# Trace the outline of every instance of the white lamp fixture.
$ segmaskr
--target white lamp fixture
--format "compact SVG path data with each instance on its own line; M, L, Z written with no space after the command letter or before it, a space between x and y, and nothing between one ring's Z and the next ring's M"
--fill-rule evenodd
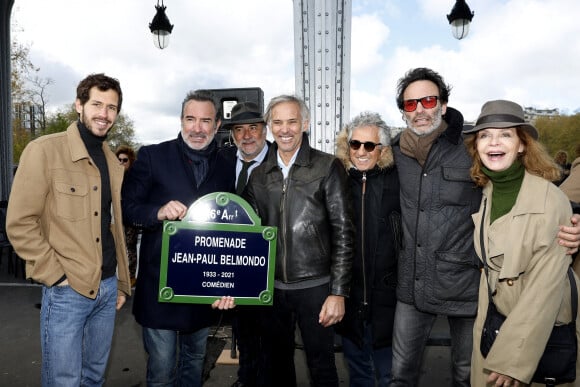
M157 48L162 49L166 48L169 44L169 40L173 27L170 22L165 12L166 7L164 5L162 0L160 6L158 1L156 7L156 14L153 19L149 26L150 30L152 34L154 43Z
M469 31L469 27L475 13L471 11L465 0L456 0L456 2L452 9L451 13L447 17L448 21L451 26L453 35L456 39L460 40L468 35Z

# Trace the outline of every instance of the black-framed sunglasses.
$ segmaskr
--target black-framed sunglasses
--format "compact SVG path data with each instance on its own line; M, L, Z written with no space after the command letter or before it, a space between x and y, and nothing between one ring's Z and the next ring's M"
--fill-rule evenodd
M349 140L349 145L352 150L358 150L361 146L362 145L367 152L373 152L376 147L381 145L381 143L376 143L368 141L366 142L362 142L358 140Z
M424 109L430 109L434 108L437 104L439 96L427 96L422 98L414 99L408 99L403 101L403 110L406 112L411 112L415 111L419 102L420 102Z
M119 157L118 160L122 163L127 163L129 160L129 158L125 158Z

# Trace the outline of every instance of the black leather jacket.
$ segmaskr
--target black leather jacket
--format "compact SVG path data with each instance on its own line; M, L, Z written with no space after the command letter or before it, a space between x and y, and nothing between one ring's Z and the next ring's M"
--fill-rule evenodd
M340 161L333 156L310 147L307 134L303 134L302 143L295 161L285 181L277 160L277 145L273 144L265 161L253 171L243 196L253 207L262 221L262 225L278 226L275 279L285 283L296 283L302 281L330 277L330 294L347 296L349 292L353 251L354 229L352 219L351 201L347 175Z

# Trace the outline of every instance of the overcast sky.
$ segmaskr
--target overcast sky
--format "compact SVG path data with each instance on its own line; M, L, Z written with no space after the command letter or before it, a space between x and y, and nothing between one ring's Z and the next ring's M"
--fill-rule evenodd
M156 0L57 0L51 1L15 0L12 16L13 38L30 47L32 61L40 70L39 76L55 81L48 89L50 108L55 109L74 102L76 84L89 73L104 72L119 79L124 93L123 110L135 123L137 141L146 144L174 138L178 131L181 102L188 90L203 88L261 87L265 93L265 105L272 96L294 91L293 1L289 0L164 0L169 20L175 25L168 48L161 50L154 47L148 25L155 13ZM429 67L439 72L452 87L449 105L462 111L467 121L476 119L483 102L493 99L511 99L525 106L540 108L557 108L566 115L580 111L580 0L466 0L475 14L468 37L460 41L453 38L446 18L455 0L352 0L351 86L350 117L366 110L379 112L390 126L404 126L395 104L396 81L411 67Z

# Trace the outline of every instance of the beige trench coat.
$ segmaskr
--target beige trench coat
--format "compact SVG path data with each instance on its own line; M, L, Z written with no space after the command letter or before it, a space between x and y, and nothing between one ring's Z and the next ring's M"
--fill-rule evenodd
M482 216L484 216L484 240L490 273L489 282L493 293L495 289L494 301L499 311L507 317L486 359L482 357L479 348L482 328L488 305L488 297L486 275L481 277L477 318L474 326L471 380L472 387L486 386L485 382L491 371L507 375L526 383L530 382L546 344L554 323L568 323L571 319L570 289L567 272L571 259L557 242L558 225L569 224L572 212L568 199L556 186L541 178L526 172L515 204L509 213L499 218L490 227L489 218L493 186L490 182L484 189L481 210L472 216L475 224L474 240L477 254L481 257L480 234ZM580 372L577 361L577 382L571 385L580 386ZM484 201L487 201L485 214L482 213ZM577 328L577 338L580 333Z

